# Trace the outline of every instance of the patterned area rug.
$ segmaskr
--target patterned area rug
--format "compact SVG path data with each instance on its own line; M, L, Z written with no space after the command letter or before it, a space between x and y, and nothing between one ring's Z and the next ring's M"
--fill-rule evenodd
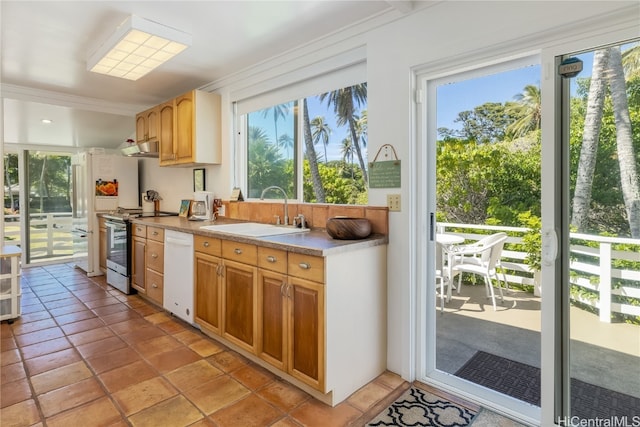
M459 427L468 426L476 413L459 405L447 401L438 396L412 386L394 402L371 421L367 426L423 426L446 427Z
M538 406L540 405L540 369L535 367L478 350L454 375L499 392ZM628 416L628 419L640 415L640 399L572 378L571 383L571 399L572 415L584 419L608 419L612 417Z

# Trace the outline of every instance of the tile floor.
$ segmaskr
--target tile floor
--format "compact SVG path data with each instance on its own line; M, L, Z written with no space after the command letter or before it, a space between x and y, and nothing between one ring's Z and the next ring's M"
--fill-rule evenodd
M0 426L11 426L188 426L332 426L363 425L390 401L405 382L395 374L385 373L361 389L344 402L331 408L201 333L196 329L172 317L138 296L126 296L106 285L104 277L89 278L67 263L22 270L22 316L12 324L3 321L0 328Z

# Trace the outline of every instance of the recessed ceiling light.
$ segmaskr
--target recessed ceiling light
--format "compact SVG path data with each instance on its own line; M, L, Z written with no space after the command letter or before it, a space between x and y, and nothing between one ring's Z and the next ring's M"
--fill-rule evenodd
M43 119L40 121L44 124L51 124L53 121L50 119Z

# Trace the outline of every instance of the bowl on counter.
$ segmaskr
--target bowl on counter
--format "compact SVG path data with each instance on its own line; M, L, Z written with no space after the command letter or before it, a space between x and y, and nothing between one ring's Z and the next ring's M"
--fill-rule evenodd
M329 218L326 223L326 231L333 239L348 240L353 240L367 238L371 233L371 225L368 219L364 218L340 217L335 217L333 218Z

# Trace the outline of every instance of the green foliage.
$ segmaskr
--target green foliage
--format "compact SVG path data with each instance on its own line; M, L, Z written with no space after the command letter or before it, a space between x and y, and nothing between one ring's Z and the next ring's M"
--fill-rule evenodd
M491 223L515 226L519 224L518 214L526 210L540 215L540 144L537 138L538 132L533 132L531 139L521 139L516 142L507 142L487 144L458 140L439 141L437 151L437 211L442 214L439 220L450 222L477 224Z
M518 219L523 227L527 227L530 231L525 234L522 239L522 248L527 254L525 261L532 269L539 271L541 270L541 246L542 242L541 235L541 218L533 214L529 211L518 214Z
M332 161L328 163L319 163L318 167L325 191L326 203L341 204L349 204L366 205L368 202L368 195L367 188L364 182L360 168L357 165L351 164L345 167L347 165L340 161ZM303 167L303 177L304 201L313 203L316 202L312 184L309 164L308 160L304 160Z

